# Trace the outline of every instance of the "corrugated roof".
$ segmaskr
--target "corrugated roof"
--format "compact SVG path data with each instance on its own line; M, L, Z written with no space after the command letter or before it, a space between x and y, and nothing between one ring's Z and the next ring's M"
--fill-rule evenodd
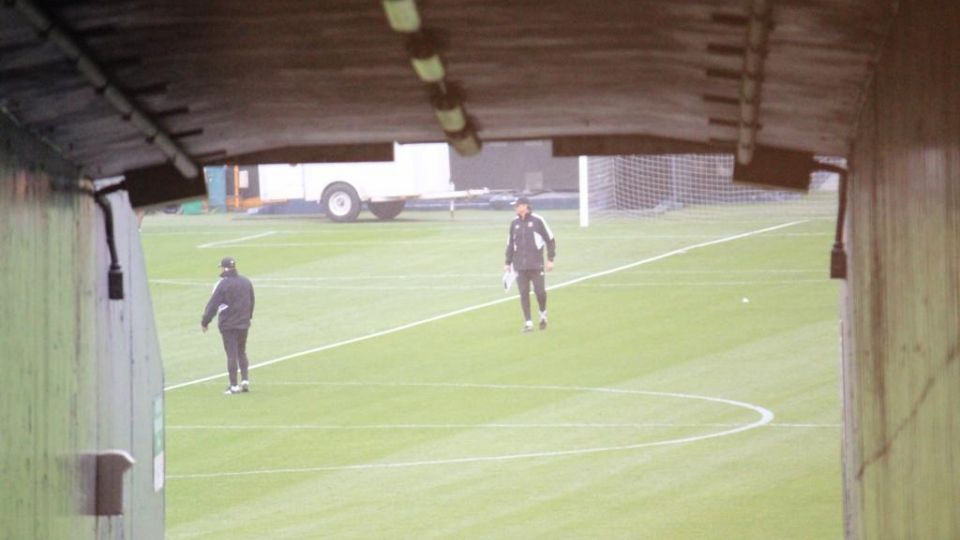
M392 142L444 140L429 101L430 89L413 74L402 36L390 28L380 2L368 0L273 0L266 2L126 0L4 2L0 8L0 104L17 122L54 143L66 156L100 177L167 162L170 158L78 70L75 62L25 15L23 6L36 8L82 48L123 95L195 163L287 147L313 148L337 145L341 156L361 156L366 144ZM422 0L418 6L424 30L440 47L449 86L462 92L466 109L483 140L628 134L723 146L736 139L748 0L603 0L594 2L513 0ZM758 144L845 156L862 94L892 12L887 0L771 0L757 133Z

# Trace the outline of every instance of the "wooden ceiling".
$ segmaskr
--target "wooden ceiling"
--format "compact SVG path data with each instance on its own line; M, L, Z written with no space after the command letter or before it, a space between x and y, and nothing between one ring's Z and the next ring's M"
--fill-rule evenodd
M121 114L103 90L98 91L45 29L27 15L34 9L82 50L130 103L198 165L256 153L268 161L271 150L294 147L323 160L373 157L384 143L445 140L429 102L430 89L413 74L402 36L390 28L379 0L174 1L170 0L0 0L0 107L20 125L46 139L93 176L106 176L164 163L169 158L128 114ZM417 3L424 30L440 44L449 84L463 93L465 107L483 141L567 137L596 142L618 135L639 135L655 140L711 144L730 151L737 138L740 88L750 0L421 0ZM894 10L892 0L769 0L770 16L756 138L759 144L833 155L847 155L862 95Z

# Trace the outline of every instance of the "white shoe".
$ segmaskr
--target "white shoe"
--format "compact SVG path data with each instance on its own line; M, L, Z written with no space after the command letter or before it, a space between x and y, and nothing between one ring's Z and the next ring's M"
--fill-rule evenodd
M242 380L240 383L240 390L243 392L249 392L250 390L250 384L248 380Z
M522 332L526 333L528 332L532 332L533 330L533 325L532 321L527 320L529 321L526 321L523 327Z
M229 386L224 393L226 395L230 395L240 393L241 389L240 390L240 386L235 385L233 386Z

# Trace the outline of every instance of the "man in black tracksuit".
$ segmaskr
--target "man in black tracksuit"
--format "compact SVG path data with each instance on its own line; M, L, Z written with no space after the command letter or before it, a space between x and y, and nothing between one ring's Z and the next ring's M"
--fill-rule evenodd
M237 273L235 260L229 256L221 260L219 268L221 278L216 285L203 313L201 324L202 331L205 333L214 316L218 316L218 323L227 357L227 363L230 384L225 393L230 394L249 391L248 360L246 353L246 341L253 313L255 300L253 287L250 281ZM238 367L241 379L238 385L237 376Z
M547 297L545 289L545 271L552 271L556 250L555 236L544 219L539 215L532 213L529 201L525 196L513 201L518 217L511 222L505 256L505 272L512 267L517 274L517 282L520 295L521 305L525 321L523 331L528 333L534 329L531 318L529 292L532 281L539 308L539 328L544 331L547 326ZM543 255L543 247L547 247L547 259L545 265Z

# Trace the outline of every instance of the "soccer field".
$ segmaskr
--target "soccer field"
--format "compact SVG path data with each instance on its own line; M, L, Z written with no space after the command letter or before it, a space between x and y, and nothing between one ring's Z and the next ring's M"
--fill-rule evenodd
M500 280L510 212L404 213L398 221L334 224L324 219L149 215L142 234L166 375L167 539L472 538L812 538L841 538L839 315L836 285L827 278L833 220L770 215L755 218L735 210L706 219L685 220L682 215L579 227L575 211L542 211L559 239L555 271L548 275L550 327L525 335L515 290L505 295ZM217 277L217 263L229 254L257 289L257 307L249 339L252 392L225 397L225 360L218 332L200 333L199 318Z

